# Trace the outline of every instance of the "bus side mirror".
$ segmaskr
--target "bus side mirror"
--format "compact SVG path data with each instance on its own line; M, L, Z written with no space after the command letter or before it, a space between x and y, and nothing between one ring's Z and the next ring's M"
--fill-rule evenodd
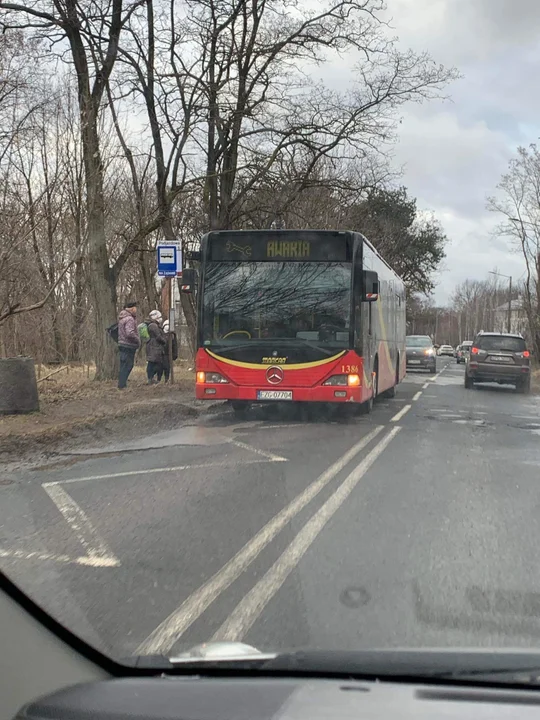
M197 281L197 274L195 269L191 268L185 268L182 273L181 284L181 292L188 294L194 293L195 286Z
M378 274L373 271L363 271L363 295L362 300L365 302L374 302L378 300L379 294L379 285Z

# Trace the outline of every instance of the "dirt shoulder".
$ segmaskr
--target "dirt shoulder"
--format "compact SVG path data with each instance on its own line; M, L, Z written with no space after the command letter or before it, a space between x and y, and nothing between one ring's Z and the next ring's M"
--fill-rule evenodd
M540 394L540 368L533 370L532 376L532 380L531 384L532 392L536 394Z
M219 403L206 403L194 399L194 373L180 365L175 371L175 385L147 385L143 367L135 367L126 390L118 390L115 382L94 382L87 368L75 367L57 373L38 384L40 396L40 412L26 415L0 416L0 462L34 459L69 450L95 441L138 437L148 433L181 424L187 419L216 408ZM50 369L43 369L41 376L46 376Z

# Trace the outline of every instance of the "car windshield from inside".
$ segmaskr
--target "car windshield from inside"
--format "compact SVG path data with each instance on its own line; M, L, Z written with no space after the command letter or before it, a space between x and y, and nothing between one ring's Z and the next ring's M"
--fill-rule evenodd
M422 0L197 0L145 3L134 0L8 0L0 4L0 445L0 569L69 629L116 658L177 658L199 644L214 644L215 660L241 642L267 653L440 647L537 648L540 668L540 578L535 553L540 544L540 223L540 96L526 90L525 78L540 68L540 2Z
M203 345L214 347L248 342L281 339L314 343L342 348L347 346L349 339L351 292L351 265L346 263L280 262L223 263L215 262L207 264L203 294Z
M406 336L406 347L414 347L418 348L427 347L432 347L432 340L427 336Z
M516 336L500 335L484 335L478 337L475 343L476 347L483 350L490 351L522 352L526 349L526 345L524 339Z

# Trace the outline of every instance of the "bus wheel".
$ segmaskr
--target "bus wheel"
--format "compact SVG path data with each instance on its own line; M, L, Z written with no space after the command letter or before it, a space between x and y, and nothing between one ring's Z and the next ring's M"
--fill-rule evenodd
M231 401L231 406L236 417L242 417L246 417L245 416L250 408L250 403L245 401Z
M373 397L370 398L370 399L364 402L357 406L357 411L359 415L366 415L370 413L371 413L373 406Z
M378 376L377 369L378 371L377 360L374 365L373 388L372 396L366 401L362 403L358 406L358 411L360 415L365 415L371 413L373 408L374 400L377 395L378 391Z
M376 357L375 360L372 375L372 387L373 391L372 396L374 402L378 395L378 357Z
M396 370L395 385L384 392L386 398L394 398L396 395L397 386L399 383L399 359L398 361L398 365Z

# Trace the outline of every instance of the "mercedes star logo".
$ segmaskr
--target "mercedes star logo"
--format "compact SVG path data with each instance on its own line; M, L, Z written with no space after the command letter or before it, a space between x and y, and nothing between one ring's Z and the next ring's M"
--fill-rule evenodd
M272 366L267 369L266 374L266 378L269 383L275 385L279 384L283 381L284 377L284 373L281 367L276 366Z

